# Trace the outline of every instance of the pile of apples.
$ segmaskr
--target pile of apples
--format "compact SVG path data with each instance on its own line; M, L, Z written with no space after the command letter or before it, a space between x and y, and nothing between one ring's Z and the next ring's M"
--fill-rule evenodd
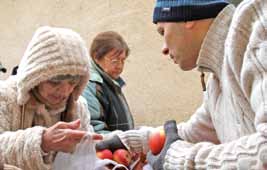
M111 150L107 149L103 149L105 150L97 151L96 154L99 159L108 159L116 161L117 163L125 165L127 168L130 165L131 161L131 155L127 150L123 149L119 149L115 150L112 154Z
M117 163L125 165L127 168L130 164L132 159L130 152L124 149L119 149L115 150L112 154L111 150L107 149L103 149L105 150L97 151L96 153L97 157L101 159L108 159L116 161ZM164 145L165 141L165 133L163 128L157 128L150 134L148 143L151 151L154 155L156 155L160 153Z

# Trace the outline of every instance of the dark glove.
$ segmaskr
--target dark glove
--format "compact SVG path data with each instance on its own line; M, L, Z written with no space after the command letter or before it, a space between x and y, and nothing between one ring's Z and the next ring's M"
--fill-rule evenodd
M115 136L108 140L101 141L98 143L96 143L96 150L100 150L107 149L111 150L113 152L118 149L124 149L128 150L127 149L123 144L120 139L116 134Z
M0 63L0 72L6 73L5 72L7 71L5 67L2 66L1 61Z
M175 120L168 120L170 121L166 121L164 125L164 129L166 138L164 146L161 151L158 155L153 155L151 151L148 152L147 157L148 162L153 168L153 170L163 170L163 167L164 159L166 155L167 151L172 143L176 141L181 139L178 135L177 131L177 127L176 122Z

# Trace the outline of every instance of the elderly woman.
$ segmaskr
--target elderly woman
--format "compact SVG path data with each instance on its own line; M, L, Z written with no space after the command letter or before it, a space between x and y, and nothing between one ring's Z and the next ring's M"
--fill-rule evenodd
M25 170L46 170L50 169L54 159L55 153L59 151L64 152L72 152L86 132L91 130L89 113L84 99L79 97L85 86L89 78L89 59L85 44L79 35L71 30L62 28L42 27L37 30L28 46L20 63L17 75L12 76L5 81L1 82L0 87L0 158L4 165L3 169L8 169L6 164L13 165ZM93 135L94 139L99 138L99 135Z
M118 33L111 31L106 31L98 34L93 40L90 47L91 63L90 74L91 76L83 95L86 98L91 115L91 123L93 126L95 131L99 133L107 133L111 131L118 130L128 130L134 128L133 118L126 100L121 89L125 84L120 75L123 70L125 61L129 54L129 49L127 44L124 40Z

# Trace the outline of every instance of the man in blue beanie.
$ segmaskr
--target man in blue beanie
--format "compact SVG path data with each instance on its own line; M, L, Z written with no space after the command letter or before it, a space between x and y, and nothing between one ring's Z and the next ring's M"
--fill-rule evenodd
M253 169L257 170L266 169L267 161L267 0L245 0L235 9L233 5L229 4L224 0L157 0L154 12L153 21L157 26L157 30L164 39L162 53L171 57L175 63L179 65L182 70L190 70L197 68L201 73L201 80L204 92L204 98L202 104L187 122L183 122L176 125L175 121L170 121L164 124L166 136L165 144L159 155L153 155L149 152L147 158L149 163L155 170L200 169L238 169L246 170ZM97 144L98 148L123 146L133 152L142 152L147 153L147 139L153 128L145 127L139 130L133 130L121 133L111 139ZM204 77L205 72L210 72L206 88Z

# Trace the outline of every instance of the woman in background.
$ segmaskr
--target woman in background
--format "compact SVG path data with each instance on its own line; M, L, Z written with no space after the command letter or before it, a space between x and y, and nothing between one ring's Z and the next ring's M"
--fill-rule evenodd
M83 91L83 96L86 98L91 116L91 124L93 125L95 132L102 133L107 133L111 131L118 130L126 131L125 130L133 129L134 125L133 118L126 100L124 95L122 91L122 87L126 84L120 76L124 68L124 64L129 54L129 48L123 37L114 31L100 32L93 40L91 44L90 51L91 58L90 79L84 92Z

